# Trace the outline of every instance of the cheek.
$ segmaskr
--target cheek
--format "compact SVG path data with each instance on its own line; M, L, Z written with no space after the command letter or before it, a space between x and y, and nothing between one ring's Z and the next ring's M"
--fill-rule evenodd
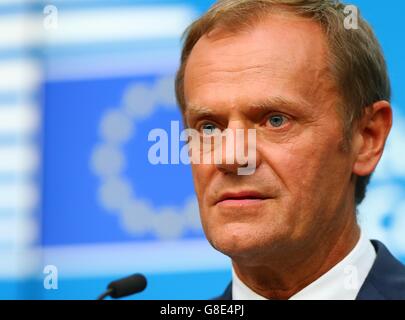
M212 171L216 169L211 165L204 165L193 164L191 165L195 192L196 194L201 207L204 203L203 199L205 194L209 187L210 178L212 175Z
M197 165L191 164L193 180L196 195L197 195L198 200L200 200L201 188L201 180L202 172L201 168Z
M343 155L340 147L334 138L328 139L319 139L301 140L294 143L275 145L270 148L263 148L263 156L264 160L271 168L279 179L284 189L295 203L295 205L315 205L316 200L323 197L334 188L338 187L339 183L342 187L342 180L347 178L347 158Z

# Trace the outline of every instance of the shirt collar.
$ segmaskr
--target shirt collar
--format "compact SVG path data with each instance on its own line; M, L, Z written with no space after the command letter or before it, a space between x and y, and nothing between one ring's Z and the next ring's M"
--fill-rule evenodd
M360 238L356 245L348 255L331 269L316 280L291 297L290 300L355 300L367 276L371 269L376 257L375 249L367 237L361 232ZM233 300L267 300L266 298L259 295L244 284L238 277L232 267L232 294Z

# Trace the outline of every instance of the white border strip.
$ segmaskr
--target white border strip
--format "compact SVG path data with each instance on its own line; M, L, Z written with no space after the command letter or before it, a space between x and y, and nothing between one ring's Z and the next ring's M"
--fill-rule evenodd
M212 248L206 240L189 240L185 241L163 242L155 242L119 244L92 245L86 246L50 247L43 249L43 260L44 265L55 265L58 269L58 273L60 277L71 277L96 276L110 274L129 274L138 272L145 273L159 273L192 271L223 270L228 270L230 267L230 259Z

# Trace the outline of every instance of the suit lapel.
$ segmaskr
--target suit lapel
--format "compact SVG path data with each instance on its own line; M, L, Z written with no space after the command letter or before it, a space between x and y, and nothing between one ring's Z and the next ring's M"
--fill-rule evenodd
M213 299L214 300L232 300L232 280L228 285L223 294Z
M388 250L381 242L372 239L372 243L376 251L377 256L372 268L369 273L356 299L359 300L378 300L405 299L405 268Z

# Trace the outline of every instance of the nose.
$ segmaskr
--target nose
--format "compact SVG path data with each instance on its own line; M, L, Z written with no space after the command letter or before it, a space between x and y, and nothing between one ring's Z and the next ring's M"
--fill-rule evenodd
M241 122L239 121L231 121L229 124L227 129L222 133L222 143L219 147L221 150L221 154L218 161L215 164L218 170L226 174L243 175L250 175L257 167L259 163L258 154L256 146L256 134L255 129L250 129Z

